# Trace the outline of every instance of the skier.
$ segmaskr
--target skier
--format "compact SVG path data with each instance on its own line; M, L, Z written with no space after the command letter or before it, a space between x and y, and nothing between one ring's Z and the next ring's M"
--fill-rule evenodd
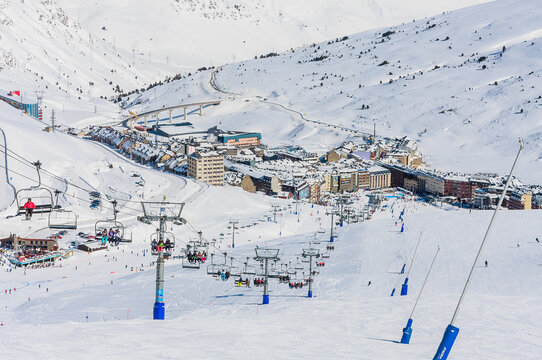
M107 242L107 231L105 228L102 232L101 243L101 245L105 245Z
M370 286L372 282L370 281L369 281L367 286Z
M31 220L32 214L34 210L35 208L36 210L36 205L32 202L31 198L28 198L27 202L25 203L23 208L25 209L25 220Z
M111 227L108 233L108 239L112 242L114 241L115 233L113 229Z
M538 244L539 242L539 240L537 236L536 241Z
M489 261L485 260L485 265L486 269L488 266L488 262Z

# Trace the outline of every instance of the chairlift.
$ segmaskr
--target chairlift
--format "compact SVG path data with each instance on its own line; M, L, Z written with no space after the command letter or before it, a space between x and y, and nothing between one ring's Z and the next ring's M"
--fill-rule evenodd
M185 251L185 256L183 259L182 263L182 267L188 269L200 269L201 265L201 261L197 260L191 260L189 257L190 251L198 253L201 249L198 244L200 243L198 241L196 245L191 245L190 243L194 243L194 241L190 241L190 242L187 246L184 251Z
M244 263L244 267L242 273L246 275L255 275L257 271L256 267L253 265L249 265L248 261L249 259L249 257L247 257L247 261L245 262Z
M111 229L117 234L118 242L125 242L132 243L132 234L130 230L125 228L121 222L110 219L103 219L105 220L100 220L95 223L95 232L96 238L100 237L104 230L108 233Z
M49 213L48 220L48 227L51 229L60 229L73 230L77 229L77 222L78 216L73 211L64 209L59 205L59 197L62 192L55 189L56 203L53 210Z
M325 258L329 258L330 257L330 253L328 251L324 251L321 255L321 257L325 259Z
M226 264L211 264L213 265L209 265L207 269L207 273L208 275L212 275L214 277L219 277L223 275L227 272L228 272L230 277L231 275L232 277L231 272L232 267ZM228 280L224 278L223 278L222 280Z
M173 233L169 232L164 232L163 235L166 240L164 243L164 247L162 250L164 257L170 257L172 253L175 246L175 237ZM153 243L159 244L159 229L156 232L150 235L151 249L151 255L160 255L157 247L152 246Z
M16 193L17 215L21 215L26 213L24 206L28 199L32 200L36 206L32 213L49 213L53 210L54 204L53 199L53 195L51 191L41 186L41 182L40 169L41 163L38 161L32 164L36 167L36 169L38 176L38 185L27 188L20 189Z
M49 213L48 220L48 227L51 229L58 229L73 230L77 229L77 222L78 216L70 210L60 209L56 209Z
M96 238L100 237L104 230L108 233L111 229L114 231L119 242L132 242L132 233L119 221L117 221L117 212L116 208L117 202L112 200L113 210L113 219L108 219L100 220L95 223L95 234Z

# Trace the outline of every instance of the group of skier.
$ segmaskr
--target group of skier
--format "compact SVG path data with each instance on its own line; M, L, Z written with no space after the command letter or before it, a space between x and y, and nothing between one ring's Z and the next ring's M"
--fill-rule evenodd
M194 250L193 252L191 252L187 253L186 257L189 262L192 263L196 263L198 262L204 264L207 258L207 253L204 251L200 251L196 253Z
M165 249L171 249L174 247L174 243L173 243L168 239L165 240L167 241L161 241L153 240L151 244L151 248L153 252L161 252Z
M290 282L289 284L289 288L291 289L295 289L293 288L297 289L304 288L302 287L306 284L302 281L300 282Z
M230 277L230 272L228 270L224 271L218 270L217 274L220 279L224 281L228 280Z
M258 286L257 287L265 285L265 279L263 278L254 278L253 282L254 286Z
M103 229L101 233L101 245L107 245L108 241L115 244L116 247L120 242L122 237L119 229L116 229L110 228L109 231L107 229Z

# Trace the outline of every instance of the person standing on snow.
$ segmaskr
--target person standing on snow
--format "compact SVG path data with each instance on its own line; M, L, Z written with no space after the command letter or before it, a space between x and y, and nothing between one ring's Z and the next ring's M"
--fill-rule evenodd
M36 207L35 203L32 202L31 198L28 198L27 202L25 203L23 208L25 209L25 219L27 220L31 220L31 219L34 209L36 209Z

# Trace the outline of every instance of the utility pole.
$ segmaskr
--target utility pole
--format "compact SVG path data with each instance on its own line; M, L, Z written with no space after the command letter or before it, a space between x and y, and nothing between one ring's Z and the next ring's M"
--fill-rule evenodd
M165 202L141 202L144 215L137 218L138 220L147 224L152 224L153 221L159 221L158 242L163 244L164 234L166 231L166 221L172 221L177 225L181 225L186 223L185 219L180 216L185 203L172 203L163 201ZM162 248L158 252L158 256L156 274L156 288L155 301L153 309L153 320L165 320L165 306L163 298L164 290L164 253Z
M340 208L340 212L341 216L343 215L343 211L345 200L349 198L349 196L344 194L339 194L339 196L338 200Z
M230 220L229 223L229 228L231 228L232 234L232 248L236 247L235 246L235 230L237 230L238 229L237 224L238 224L238 220Z
M272 209L273 213L273 218L274 216L273 222L276 223L276 216L279 210L280 206L281 205L275 204L272 205L273 211Z
M255 249L256 257L253 258L257 261L263 261L265 265L264 266L265 270L264 275L264 289L263 300L262 304L269 304L268 283L268 264L269 260L273 261L277 261L281 260L278 257L279 249L274 249L260 248L256 247Z
M113 200L111 203L113 207L113 212L114 222L116 222L117 218L117 213L118 211L116 209L117 204L118 204L116 200Z
M36 90L35 93L37 98L38 104L38 105L42 105L43 96L44 92L43 90Z
M55 127L55 112L53 108L51 118L52 129L53 134L54 133Z
M298 213L298 204L299 194L297 190L297 187L295 177L292 171L292 180L294 191L294 196L296 208L295 209L295 215L299 214Z
M155 136L155 145L159 144L158 143L158 129L159 117L159 113L157 113L156 115L156 119Z
M326 215L331 215L330 235L330 242L334 242L334 236L333 232L334 226L334 215L338 215L338 213L336 209L334 209L330 211L326 211Z
M303 258L309 257L309 288L307 297L312 299L312 282L313 280L312 275L313 277L312 270L312 266L313 258L318 258L320 257L319 250L311 247L312 248L307 249L303 249L303 253L302 254Z

